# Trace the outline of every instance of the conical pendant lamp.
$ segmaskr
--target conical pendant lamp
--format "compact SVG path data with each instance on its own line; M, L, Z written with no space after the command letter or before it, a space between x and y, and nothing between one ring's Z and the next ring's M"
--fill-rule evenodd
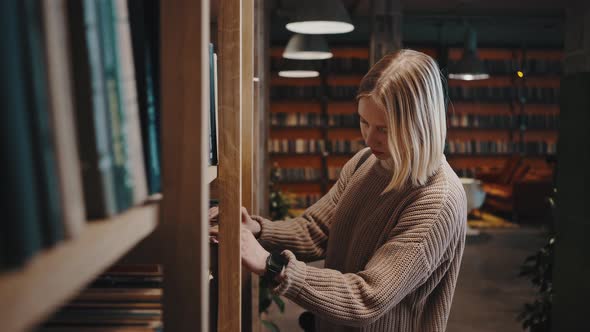
M346 9L340 0L300 0L293 16L286 28L292 32L304 34L335 34L346 33L354 30L354 26Z
M458 61L449 65L449 79L468 80L480 80L490 78L484 64L477 55L477 36L475 30L469 27L466 31L464 50L462 58Z
M303 60L320 60L332 58L333 54L332 54L324 37L320 35L294 34L289 40L283 53L283 57L288 59Z

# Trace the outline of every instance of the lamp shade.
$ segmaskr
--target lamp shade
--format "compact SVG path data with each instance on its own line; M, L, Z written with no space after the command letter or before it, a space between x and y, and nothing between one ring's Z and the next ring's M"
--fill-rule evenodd
M278 73L279 77L296 78L306 78L317 77L320 75L319 70L320 65L317 61L301 60L293 60L287 59L282 62L281 67Z
M477 38L475 30L468 28L466 32L464 50L462 58L458 61L449 64L449 79L470 80L480 80L489 78L489 75L483 62L477 57Z
M288 42L284 52L283 53L283 57L288 59L305 60L320 60L332 58L333 54L332 54L324 37L320 35L294 34Z
M335 34L346 33L354 30L354 26L346 9L340 0L300 0L293 16L293 17L285 27L292 32L304 34Z

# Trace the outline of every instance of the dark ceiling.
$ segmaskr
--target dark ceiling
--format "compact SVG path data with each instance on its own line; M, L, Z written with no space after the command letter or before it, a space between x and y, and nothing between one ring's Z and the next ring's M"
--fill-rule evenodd
M406 0L401 2L402 10L402 31L404 44L413 45L438 43L454 46L462 43L466 23L478 30L478 44L489 46L548 47L562 47L564 23L565 1L547 0ZM356 30L348 34L327 36L330 45L345 44L367 44L370 37L370 14L371 0L341 0L351 15ZM267 0L271 14L271 44L279 46L284 44L292 34L284 28L289 18L289 13L301 2L298 0Z

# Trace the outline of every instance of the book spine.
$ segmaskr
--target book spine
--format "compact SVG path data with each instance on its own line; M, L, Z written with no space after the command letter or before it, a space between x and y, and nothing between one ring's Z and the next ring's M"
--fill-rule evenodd
M44 17L43 16L46 45L46 55L47 63L50 113L56 150L58 175L61 195L61 207L63 214L63 220L65 236L69 238L74 237L82 231L85 223L85 211L83 198L82 179L78 152L77 139L75 132L70 65L70 49L67 36L68 26L65 0L45 0L42 2Z
M72 69L74 85L76 128L80 142L79 149L83 179L84 199L88 219L105 218L111 216L117 212L115 189L114 167L112 157L108 113L105 101L104 82L97 24L97 11L95 2L91 0L82 1L68 1L68 15L71 26L70 33L72 57Z
M148 185L148 190L150 194L161 192L160 144L159 127L159 114L160 110L158 89L159 85L157 73L159 66L157 60L158 49L157 34L148 27L157 31L158 27L157 15L149 15L152 11L157 12L157 1L129 0L128 5L133 48L138 100L141 128Z
M218 161L217 150L217 122L216 115L217 111L216 98L216 59L213 44L209 44L209 61L210 65L209 72L210 94L209 124L210 128L210 132L209 136L210 140L210 165L217 165Z
M39 3L34 0L25 0L20 2L23 28L23 57L25 64L25 80L28 110L31 117L31 131L33 138L33 153L35 161L37 188L40 194L39 204L43 242L45 247L51 247L64 238L63 231L60 191L55 189L60 187L57 178L57 170L52 130L49 118L46 67L43 56L44 52L43 35L41 28L41 15Z
M100 36L100 44L103 57L103 67L105 90L107 105L109 112L113 159L115 167L115 183L117 202L117 211L120 212L129 208L132 204L133 190L133 186L128 156L128 148L127 135L124 130L126 126L126 119L122 101L123 96L118 79L120 75L117 51L117 37L115 31L115 25L113 21L113 10L111 1L103 1L97 0L99 36Z
M21 264L41 248L41 239L37 201L37 185L34 179L35 175L33 165L32 144L26 106L25 86L22 79L23 67L20 44L22 37L19 21L22 19L18 11L19 0L0 1L0 19L3 23L3 27L0 31L0 69L2 73L0 77L0 130L3 134L3 138L0 142L2 159L0 163L0 170L3 175L3 182L0 191L2 199L0 204L3 212L2 232L0 230L0 269L12 268Z
M111 0L114 16L112 20L115 24L120 63L119 78L119 85L122 92L123 107L125 114L127 126L123 129L128 133L128 155L131 166L132 183L134 184L133 191L133 203L138 204L146 200L148 195L147 181L145 168L138 107L137 92L130 32L127 0Z

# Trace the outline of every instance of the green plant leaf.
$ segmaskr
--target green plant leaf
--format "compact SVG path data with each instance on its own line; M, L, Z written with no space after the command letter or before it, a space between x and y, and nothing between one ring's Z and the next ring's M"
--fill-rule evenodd
M281 297L277 295L272 295L272 298L275 303L276 303L279 308L281 313L284 313L285 308L285 304Z
M274 322L266 320L262 320L261 322L267 329L268 330L272 332L280 332L280 330L279 328Z

